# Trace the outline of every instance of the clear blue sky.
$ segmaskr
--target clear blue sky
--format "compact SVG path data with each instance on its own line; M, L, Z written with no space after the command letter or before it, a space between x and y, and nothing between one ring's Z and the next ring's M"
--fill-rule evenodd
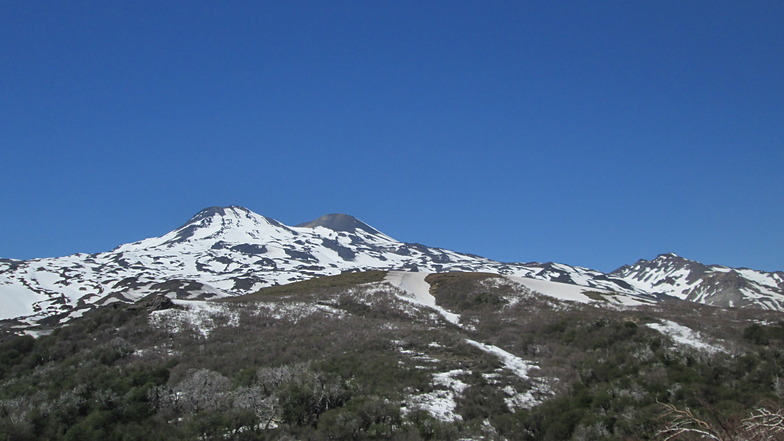
M397 239L478 254L503 261L553 261L605 270L670 251L702 262L784 271L784 4L780 1L398 1L281 1L213 2L169 1L7 1L0 3L0 186L0 258L32 258L108 250L122 243L165 234L208 205L240 205L291 225L333 212L350 213Z

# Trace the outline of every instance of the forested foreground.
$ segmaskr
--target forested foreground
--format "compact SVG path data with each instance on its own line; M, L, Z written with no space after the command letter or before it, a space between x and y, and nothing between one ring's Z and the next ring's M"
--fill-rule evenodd
M461 316L456 326L426 308L403 301L394 289L370 284L353 286L309 285L191 309L156 297L135 305L117 304L101 308L37 338L7 334L0 340L0 440L286 440L462 440L572 440L718 439L723 440L784 439L775 429L784 397L784 323L778 313L720 309L678 302L634 308L562 303L489 280L490 276L453 275L432 281L438 304ZM530 365L524 376L509 360L526 360ZM486 347L501 348L518 358L501 357ZM691 329L687 337L662 330Z

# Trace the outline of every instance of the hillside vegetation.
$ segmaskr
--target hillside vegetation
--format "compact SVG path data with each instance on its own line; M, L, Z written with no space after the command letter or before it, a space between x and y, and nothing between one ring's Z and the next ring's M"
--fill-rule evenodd
M774 412L784 406L784 318L781 313L757 310L723 309L677 301L637 307L622 307L600 301L589 304L564 302L535 293L495 275L456 273L432 275L426 279L438 306L459 315L459 323L451 323L437 310L412 301L409 294L384 283L384 272L348 274L266 289L255 294L218 302L187 302L152 296L134 305L116 304L96 309L37 338L7 334L0 339L0 440L296 440L615 440L686 439L695 433L666 431L686 422L674 411L687 411L721 439L758 439L742 425L758 408Z

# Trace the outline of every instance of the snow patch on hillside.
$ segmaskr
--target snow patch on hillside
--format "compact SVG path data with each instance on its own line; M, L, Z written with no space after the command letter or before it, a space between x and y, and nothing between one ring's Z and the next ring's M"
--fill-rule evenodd
M469 339L465 339L467 343L485 352L495 356L500 360L506 369L521 379L529 381L535 385L528 391L520 392L508 385L504 390L506 394L505 403L509 409L513 411L518 408L530 408L542 402L539 396L550 394L550 389L544 379L538 378L532 378L529 374L530 370L538 368L534 362L525 360L513 354L494 345L479 342Z
M663 319L662 323L649 323L647 326L663 334L668 336L677 344L694 348L698 350L710 353L727 352L726 348L708 343L700 333L678 323Z
M460 326L460 316L445 309L437 305L435 297L430 292L430 284L424 280L431 273L414 272L389 271L385 278L385 282L408 293L409 297L402 297L404 300L427 307L434 310L451 323Z
M437 389L428 393L410 396L406 401L402 410L403 414L406 414L413 410L418 409L424 410L437 419L448 422L463 420L461 416L455 412L457 404L456 399L469 385L454 377L471 374L464 370L453 370L446 372L433 374L433 384Z
M489 353L498 357L507 369L520 378L526 380L530 378L528 374L529 370L536 367L535 363L524 360L496 346L475 341L474 340L466 339L465 341L471 345L476 347L485 352Z
M544 280L534 279L516 276L504 276L506 279L518 284L531 291L537 292L544 295L555 299L585 304L603 302L620 307L629 306L638 306L652 303L652 301L639 298L635 296L625 294L621 294L603 289Z
M36 293L21 285L16 285L9 283L0 284L0 292L2 292L2 308L0 308L0 320L24 316L28 316L34 313L33 306L38 301L46 300L46 298Z
M581 303L591 303L592 299L583 293L588 290L597 290L594 288L588 288L580 286L545 280L532 279L518 276L504 276L509 280L519 284L531 290L557 299Z

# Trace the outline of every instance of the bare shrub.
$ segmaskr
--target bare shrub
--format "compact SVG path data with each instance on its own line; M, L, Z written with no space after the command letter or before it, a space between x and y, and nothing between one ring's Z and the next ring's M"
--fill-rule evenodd
M229 392L230 382L227 378L216 372L208 369L199 369L193 371L174 387L160 386L152 393L153 402L164 411L173 411L177 413L195 413L203 411L219 411L228 409L231 404L231 398Z
M657 437L664 441L683 439L709 439L719 441L777 441L784 440L784 409L773 411L763 407L756 408L750 416L740 421L740 425L714 422L698 417L688 408L681 409L669 403L660 403L664 408L664 416L668 421L665 427L657 432Z
M742 421L742 427L745 432L751 441L772 441L784 439L784 409L780 409L776 411L772 411L766 408L758 408L747 418Z

